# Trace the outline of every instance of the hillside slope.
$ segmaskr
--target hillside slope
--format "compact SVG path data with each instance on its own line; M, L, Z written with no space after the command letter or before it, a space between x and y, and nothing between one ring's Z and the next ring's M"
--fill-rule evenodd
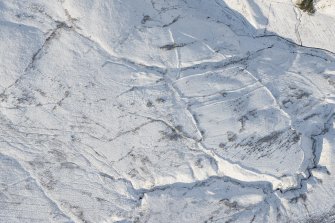
M141 0L18 0L10 1L0 0L0 201L0 222L248 222L334 222L335 214L334 164L335 140L334 120L335 98L335 52L334 31L335 9L329 0L316 1L316 14L312 16L299 11L291 1L235 0Z

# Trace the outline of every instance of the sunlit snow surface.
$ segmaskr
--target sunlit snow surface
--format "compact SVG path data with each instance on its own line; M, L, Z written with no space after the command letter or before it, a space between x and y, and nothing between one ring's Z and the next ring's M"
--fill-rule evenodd
M167 222L335 222L335 156L335 132L334 128L335 96L335 5L331 0L316 0L316 15L307 15L288 0L59 0L0 0L0 222L102 222Z

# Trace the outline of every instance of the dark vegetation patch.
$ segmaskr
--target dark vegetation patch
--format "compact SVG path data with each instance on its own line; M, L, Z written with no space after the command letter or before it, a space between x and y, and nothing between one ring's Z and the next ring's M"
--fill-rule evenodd
M298 4L298 7L305 12L309 13L310 14L314 14L316 10L315 9L313 0L302 0L301 3Z
M237 139L237 135L233 132L229 131L227 133L227 138L229 142L235 141Z
M151 20L151 17L148 15L144 15L142 21L141 19L141 24L145 24L147 21Z
M148 107L153 107L153 103L149 100L146 105Z
M168 140L175 141L176 141L183 137L182 136L180 133L182 130L183 129L182 126L179 125L174 128L172 128L168 131L164 131L160 132L164 135L164 137L168 139Z
M203 161L200 157L195 163L195 167L196 166L199 168L203 168L202 160Z
M227 146L223 143L220 143L219 146L219 148L223 149Z
M163 25L163 27L167 27L173 24L178 21L178 20L180 17L181 16L177 16L177 17L173 19L170 23Z
M177 48L186 46L186 44L184 43L176 44L178 43L173 43L171 44L167 44L165 45L160 47L160 49L169 50L171 50Z
M245 126L247 121L251 119L249 118L256 118L257 116L257 110L250 110L252 111L248 111L245 115L241 116L238 120L241 124L241 129L239 131L241 132L245 130Z
M165 103L166 101L167 100L161 97L160 97L156 99L156 102L161 103Z
M236 144L235 143L235 148L243 147L247 154L251 155L252 154L259 154L259 157L268 156L269 156L276 150L287 151L292 148L293 145L298 143L301 137L299 133L294 130L290 129L289 130L277 131L275 131L265 136L259 138L251 137L247 138Z

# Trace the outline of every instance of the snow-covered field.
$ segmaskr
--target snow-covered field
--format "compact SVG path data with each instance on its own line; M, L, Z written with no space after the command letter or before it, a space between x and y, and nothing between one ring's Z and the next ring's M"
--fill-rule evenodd
M315 0L316 14L310 15L297 8L294 1L283 0L0 0L0 222L95 222L100 223L125 222L212 222L263 223L288 222L335 223L335 119L335 2L331 0Z

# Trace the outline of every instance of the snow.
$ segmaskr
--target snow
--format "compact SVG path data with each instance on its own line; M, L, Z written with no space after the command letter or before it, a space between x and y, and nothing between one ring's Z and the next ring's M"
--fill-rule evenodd
M299 10L293 1L237 0L173 0L169 1L157 0L112 0L0 1L0 222L274 222L334 222L335 204L334 178L335 50L334 34L335 7L331 0L315 1L316 14L310 15Z

